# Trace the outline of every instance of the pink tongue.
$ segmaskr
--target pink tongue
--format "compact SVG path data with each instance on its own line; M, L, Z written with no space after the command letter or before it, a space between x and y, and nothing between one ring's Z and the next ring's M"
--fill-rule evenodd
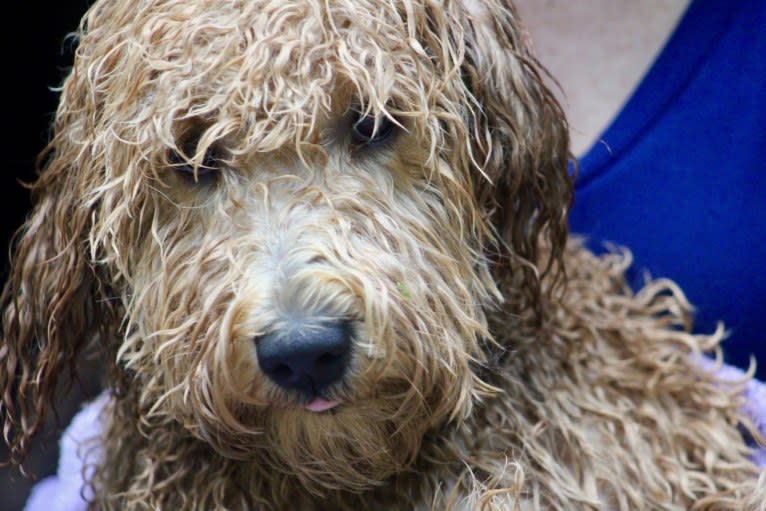
M324 399L320 398L316 398L309 403L309 404L305 406L305 409L312 412L321 412L332 409L340 404L339 402L335 401L328 401Z

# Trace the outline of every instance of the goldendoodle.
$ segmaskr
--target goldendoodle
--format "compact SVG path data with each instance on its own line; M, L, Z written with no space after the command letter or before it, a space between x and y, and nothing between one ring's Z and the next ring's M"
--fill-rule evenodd
M59 378L85 351L97 352L107 361L100 458L89 479L93 510L398 510L415 509L766 510L766 475L760 477L748 443L764 441L744 410L743 386L717 377L723 328L706 337L688 334L689 305L673 282L657 280L633 294L622 277L631 257L620 251L597 257L568 237L567 214L572 198L566 120L545 84L513 7L503 0L98 0L82 21L73 69L62 87L52 140L40 160L43 169L32 189L37 204L16 240L10 279L4 290L0 385L5 438L14 464L21 464L52 403ZM704 364L704 352L719 360Z

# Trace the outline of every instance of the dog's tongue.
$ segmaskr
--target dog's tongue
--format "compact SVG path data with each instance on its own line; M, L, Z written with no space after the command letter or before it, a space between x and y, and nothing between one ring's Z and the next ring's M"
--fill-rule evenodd
M309 403L305 407L306 410L313 412L321 412L329 410L339 405L340 403L336 401L330 401L320 398L315 398Z

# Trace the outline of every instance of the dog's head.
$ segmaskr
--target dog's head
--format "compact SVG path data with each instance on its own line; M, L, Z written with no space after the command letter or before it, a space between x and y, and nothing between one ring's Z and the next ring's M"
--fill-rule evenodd
M18 462L45 416L59 374L87 344L101 345L114 361L113 393L137 398L145 426L170 418L228 458L254 458L301 479L308 488L364 489L411 463L426 430L465 417L486 386L478 372L494 340L485 316L505 301L519 314L540 304L540 278L560 255L566 234L566 212L570 201L566 125L530 54L512 7L500 1L314 1L286 2L219 0L206 2L102 0L84 18L73 70L65 82L44 169L34 188L37 203L16 244L12 274L4 292L3 338L0 353L4 434Z

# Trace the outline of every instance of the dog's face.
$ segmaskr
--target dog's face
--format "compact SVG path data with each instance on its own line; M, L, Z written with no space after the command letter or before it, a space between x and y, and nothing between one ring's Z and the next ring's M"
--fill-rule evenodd
M485 314L509 297L498 285L498 267L516 288L535 288L538 237L543 233L556 247L563 238L570 186L566 171L566 129L519 36L512 9L497 4L393 2L113 1L97 2L88 15L73 71L65 84L47 169L37 186L38 206L19 245L15 278L6 290L6 336L21 361L5 362L8 371L27 375L35 365L53 376L95 332L135 388L145 426L173 420L229 458L250 459L297 477L309 488L365 489L411 463L426 430L469 414L473 401L487 388L477 373L492 340ZM21 390L18 406L21 416L49 395L43 390ZM32 337L46 339L42 356L34 357L27 345Z

